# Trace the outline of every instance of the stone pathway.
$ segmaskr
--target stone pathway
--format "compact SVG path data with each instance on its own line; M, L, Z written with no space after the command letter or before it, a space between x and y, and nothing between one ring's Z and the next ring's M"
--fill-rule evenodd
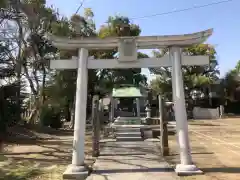
M96 161L93 167L93 171L91 175L86 180L160 180L173 180L178 179L173 170L159 155L159 150L157 144L159 142L143 141L136 142L105 142L100 155Z

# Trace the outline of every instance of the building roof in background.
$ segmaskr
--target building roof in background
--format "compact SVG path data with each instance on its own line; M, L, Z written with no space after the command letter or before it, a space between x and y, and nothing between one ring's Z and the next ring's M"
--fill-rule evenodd
M143 95L140 90L140 88L134 87L120 87L118 88L113 88L112 95L112 97L116 98L125 97L143 97Z

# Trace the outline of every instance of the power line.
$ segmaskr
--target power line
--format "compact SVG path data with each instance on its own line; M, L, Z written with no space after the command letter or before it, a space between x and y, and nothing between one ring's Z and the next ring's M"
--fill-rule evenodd
M154 14L142 16L139 17L129 18L131 20L140 19L153 17L158 16L170 14L181 12L189 11L191 10L198 9L211 6L217 5L230 2L235 1L233 0L222 0L224 1L220 1L206 4L197 6L194 6L182 9L176 10L165 12Z
M82 7L85 0L82 0L75 13L76 15L78 13L81 7Z

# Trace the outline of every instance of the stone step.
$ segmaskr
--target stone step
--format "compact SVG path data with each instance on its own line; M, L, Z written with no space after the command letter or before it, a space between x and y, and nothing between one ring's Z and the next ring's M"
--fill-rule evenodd
M138 132L120 132L116 133L116 137L141 137L141 132L140 131Z
M141 121L137 120L128 121L124 120L118 120L120 121L116 121L115 120L114 125L140 125L141 123Z
M114 125L140 125L141 123L141 119L137 117L137 118L132 117L134 118L128 117L119 117L121 118L118 118L114 121Z
M116 137L116 140L119 141L143 141L142 137Z
M117 119L113 122L117 122L128 121L137 121L141 122L141 119L133 119L135 118L132 119L128 118L130 119L125 119L121 118L123 119L119 118L121 119Z
M140 122L129 122L121 121L119 122L114 122L114 125L139 125L142 123Z
M140 128L132 128L128 127L130 128L122 127L118 127L117 129L116 127L116 132L140 132Z
M126 125L115 125L114 122L111 126L111 127L116 128L141 128L146 126L144 125L139 124L137 125L128 125L130 124Z

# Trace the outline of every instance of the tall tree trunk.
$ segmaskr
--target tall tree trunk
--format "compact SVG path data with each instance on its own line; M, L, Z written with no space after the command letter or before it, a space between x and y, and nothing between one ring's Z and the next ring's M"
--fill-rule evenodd
M34 125L36 121L38 115L39 107L39 100L37 96L35 96L35 100L33 101L35 101L29 117L28 118L28 124Z
M20 11L19 9L20 1L18 0L12 2L15 9L17 13L16 24L17 22L19 32L18 39L18 43L17 41L18 47L18 53L16 61L16 69L17 85L18 89L16 93L18 109L17 112L18 120L21 120L21 66L22 62L21 64L22 45L23 29L20 20Z
M64 108L64 115L65 121L70 122L71 121L71 117L72 105L71 106L69 100L67 104Z
M45 93L46 77L46 70L43 64L42 67L43 71L42 82L42 86L40 91L39 100L39 107L35 121L37 125L38 124L40 126L42 126L42 122L41 121L40 116L42 112L42 107L44 104L46 99L45 97Z

